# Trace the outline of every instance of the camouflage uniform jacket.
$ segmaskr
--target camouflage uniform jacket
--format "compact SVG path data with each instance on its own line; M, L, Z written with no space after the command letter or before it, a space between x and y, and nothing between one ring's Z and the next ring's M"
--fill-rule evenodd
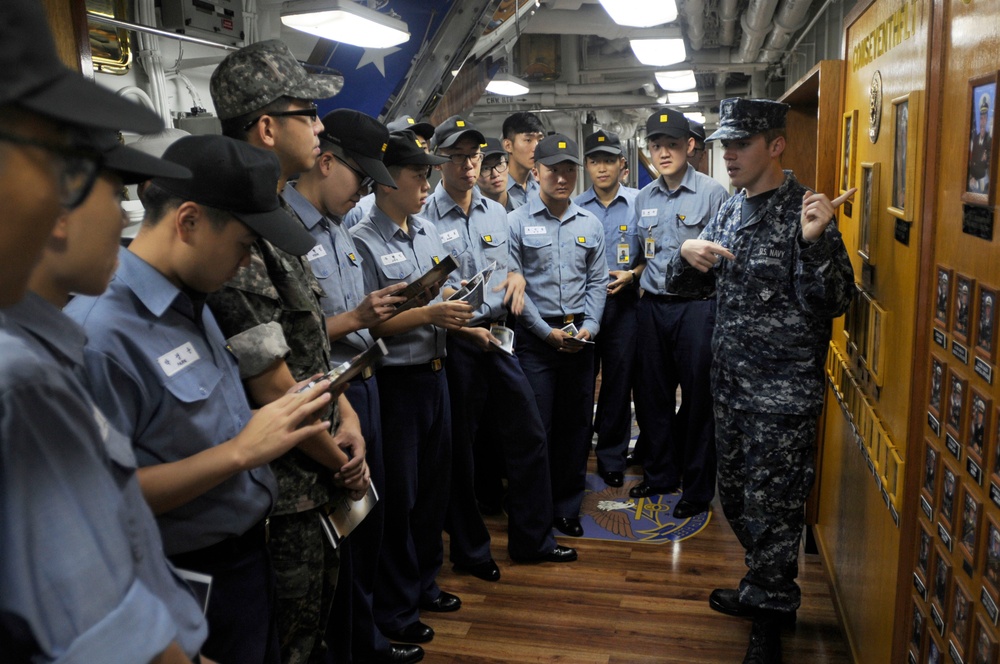
M208 303L240 364L240 371L244 380L259 374L271 366L277 359L284 358L294 378L298 380L329 371L330 347L320 302L323 291L302 259L288 254L261 238L252 245L250 265L242 270L220 290L208 296ZM305 511L328 502L334 489L331 471L296 448L270 463L278 482L279 494L273 514L285 514ZM335 400L332 407L319 413L322 417L330 419L334 429L339 425Z
M713 343L712 381L714 397L721 404L751 412L818 416L823 404L823 370L833 319L846 312L853 287L853 270L839 230L832 222L818 241L810 245L802 239L800 216L802 196L807 189L787 170L784 182L763 206L745 221L741 213L745 192L738 193L727 201L699 237L726 246L735 256L734 261L724 260L706 274L695 270L677 252L667 273L669 291L694 297L717 290L718 306Z

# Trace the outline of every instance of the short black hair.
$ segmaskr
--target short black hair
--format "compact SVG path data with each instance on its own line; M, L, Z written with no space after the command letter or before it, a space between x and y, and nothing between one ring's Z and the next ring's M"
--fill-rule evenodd
M222 134L233 139L246 141L250 130L245 127L261 116L272 113L286 111L294 100L287 96L282 96L260 108L235 117L221 120Z
M513 140L516 135L522 133L540 133L545 134L545 129L537 115L529 112L516 112L506 118L503 123L502 128L503 138Z
M185 199L164 189L153 181L147 186L139 196L145 210L142 225L151 227L156 225L170 210L178 208L184 203ZM210 224L217 230L222 230L230 220L235 219L233 215L221 209L205 205L199 204L209 220Z

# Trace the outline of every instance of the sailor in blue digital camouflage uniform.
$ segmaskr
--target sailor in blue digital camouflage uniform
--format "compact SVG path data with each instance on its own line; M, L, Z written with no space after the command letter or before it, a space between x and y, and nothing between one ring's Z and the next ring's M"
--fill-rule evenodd
M738 190L698 239L685 241L671 266L668 282L672 291L696 295L717 292L718 308L713 344L714 358L712 373L719 466L719 491L723 510L746 552L747 572L737 589L717 589L710 594L710 607L726 614L754 617L745 663L781 662L780 626L793 620L802 595L796 583L798 550L804 523L804 504L814 480L816 426L823 404L823 370L833 319L846 311L853 286L853 272L843 240L833 221L836 209L854 190L833 201L799 183L791 172L781 169L787 106L776 101L733 99L721 102L720 127L708 140L721 140L730 181Z
M369 116L351 109L336 109L324 117L320 141L321 153L315 166L283 191L284 197L317 242L306 258L325 295L320 299L331 344L331 365L336 366L373 346L375 342L369 329L388 318L402 298L393 294L405 286L402 282L365 294L362 259L342 218L376 182L393 188L395 184L382 162L389 136L387 128ZM376 626L373 611L373 597L383 533L384 501L380 500L340 545L340 571L333 610L338 619L329 622L337 661L365 663L392 662L399 664L417 661L424 655L421 646L391 644ZM358 416L366 445L365 456L373 484L380 495L385 493L380 401L376 373L370 368L352 380L345 394Z
M717 305L709 292L693 298L670 290L665 281L666 268L684 240L696 238L728 197L725 187L687 164L687 152L693 142L686 117L671 108L661 108L649 116L645 127L651 160L661 176L642 189L634 202L645 267L640 280L644 293L638 305L638 336L636 416L645 446L642 461L645 479L628 492L635 498L675 491L682 484L682 494L671 515L682 520L707 511L715 492L716 459L709 371L712 360L710 343ZM681 406L675 411L678 384L681 391Z
M573 550L557 546L552 533L551 490L545 434L531 388L517 360L496 348L499 342L491 333L491 326L507 324L506 300L512 280L524 279L518 272L508 276L508 227L506 211L497 203L481 195L476 188L485 137L474 126L456 115L438 125L431 145L437 155L450 159L439 167L443 178L425 205L423 216L434 223L443 245L461 265L449 278L445 291L460 289L462 279L466 280L495 262L493 276L483 290L485 302L467 327L448 332L446 365L452 406L452 485L446 527L450 536L450 556L455 568L487 581L497 581L501 574L490 553L490 537L475 501L473 445L480 429L502 433L496 437L509 480L508 517L508 549L513 560L564 562L576 558ZM519 413L516 425L510 414Z
M526 280L525 303L516 325L515 344L519 361L536 397L548 441L549 465L552 480L554 527L565 535L580 537L584 533L579 518L585 488L586 466L590 450L594 395L593 365L594 361L593 339L597 336L605 304L608 277L603 226L597 218L571 201L581 163L577 144L564 135L556 134L542 139L535 148L534 159L540 190L529 196L526 204L509 213L511 271L521 272ZM565 331L571 323L578 332Z
M625 461L631 436L633 371L636 354L637 306L639 298L639 280L644 266L633 204L639 190L620 184L619 179L625 162L618 134L599 129L584 140L585 167L593 185L575 199L575 203L601 220L605 235L605 252L609 273L607 298L601 325L601 335L595 342L595 372L601 372L601 386L594 418L594 428L597 435L596 452L598 472L608 486L621 487L624 481Z
M462 327L472 318L471 306L463 302L446 302L434 288L422 294L418 306L404 311L372 328L373 335L383 338L389 351L379 372L386 483L382 496L385 503L385 522L374 603L376 622L384 634L394 640L417 644L433 639L434 630L420 620L420 611L447 612L461 608L461 598L440 589L436 579L443 561L442 534L448 500L451 454L451 410L445 366L447 330ZM400 282L413 282L447 256L434 224L418 215L430 191L428 179L432 166L448 160L425 152L414 133L406 130L391 134L383 160L397 188L377 184L375 205L368 216L350 230L360 256L366 291L375 291Z

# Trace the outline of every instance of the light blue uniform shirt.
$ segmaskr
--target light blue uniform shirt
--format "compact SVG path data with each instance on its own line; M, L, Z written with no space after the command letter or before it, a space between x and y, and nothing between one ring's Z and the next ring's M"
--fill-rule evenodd
M714 217L728 197L728 191L718 182L688 166L679 186L671 192L661 176L643 188L639 193L635 201L639 238L645 256L645 242L648 237L653 238L655 249L653 257L646 257L646 267L641 276L640 285L646 292L661 295L667 294L665 280L671 261L684 241L697 238L703 229Z
M77 373L82 371L84 332L52 305L30 292L23 301L0 312L0 586L0 611L24 620L46 661L97 662L123 661L147 662L175 640L189 657L196 655L207 635L207 625L196 600L165 558L157 526L138 485L130 442L113 428L91 400Z
M458 290L461 286L460 281L472 277L496 260L496 267L490 282L484 289L484 305L475 312L472 325L495 320L507 315L502 303L505 293L492 290L505 279L509 260L508 227L507 213L500 204L481 195L478 189L473 189L469 217L439 183L432 195L427 199L422 215L434 224L438 231L441 243L457 260L460 267L449 276L447 286Z
M324 216L291 185L283 191L284 200L292 207L318 244L305 257L325 294L320 300L324 315L330 317L355 309L365 297L362 259L348 230L338 218L331 219ZM336 366L362 352L375 343L367 327L347 334L336 341L331 341L331 366Z
M433 223L415 216L410 216L408 222L409 233L405 232L380 209L376 205L366 218L350 230L358 250L362 256L362 268L366 290L370 292L401 282L411 283L430 269L446 256L447 252L440 242L438 232ZM446 355L446 330L432 325L422 325L402 334L383 338L389 353L383 361L383 366L402 366L426 363ZM439 294L431 303L442 301Z
M523 206L532 195L539 193L539 184L530 170L524 188L511 177L508 177L508 181L507 190L509 203L513 209Z
M540 338L547 338L552 328L542 318L584 313L584 323L577 328L589 330L592 338L598 334L606 297L606 289L609 279L605 251L604 231L598 219L571 201L561 220L551 214L538 195L534 193L526 204L507 215L510 228L510 271L521 271L527 283L524 311L518 320Z
M360 199L358 203L348 213L344 215L342 222L345 228L350 229L359 223L363 218L367 217L371 210L375 205L375 193L370 193Z
M106 292L98 297L77 297L67 306L66 313L84 327L88 337L84 358L88 383L97 403L118 430L132 439L140 467L182 460L237 436L252 416L240 379L238 366L210 310L202 306L199 325L196 304L158 271L125 248L119 253L120 267ZM270 513L277 496L276 480L267 465L234 475L188 503L157 517L168 556L199 549L242 534Z
M591 213L601 221L605 235L605 255L609 270L630 270L642 262L642 246L638 235L634 203L639 190L620 185L616 196L606 208L601 202L593 187L577 197L574 202L581 207ZM620 245L628 245L626 262L619 262Z

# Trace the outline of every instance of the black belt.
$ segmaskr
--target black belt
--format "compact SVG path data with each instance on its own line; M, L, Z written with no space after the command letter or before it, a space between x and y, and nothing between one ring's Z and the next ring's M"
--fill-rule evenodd
M429 372L439 372L444 366L444 358L436 358L428 362L409 365L384 366L379 370L384 373L387 372L399 374L407 374Z
M560 316L544 317L541 319L548 325L555 328L560 328L571 323L583 322L584 314L580 313L581 314L564 314Z
M693 302L714 299L714 294L703 298L694 298L668 294L658 294L647 292L641 297L646 298L650 298L653 302L673 303Z
M250 528L241 535L229 537L215 544L197 550L176 554L169 556L172 563L179 567L196 567L200 563L224 562L237 559L249 551L253 551L265 546L269 539L269 519L265 518Z

